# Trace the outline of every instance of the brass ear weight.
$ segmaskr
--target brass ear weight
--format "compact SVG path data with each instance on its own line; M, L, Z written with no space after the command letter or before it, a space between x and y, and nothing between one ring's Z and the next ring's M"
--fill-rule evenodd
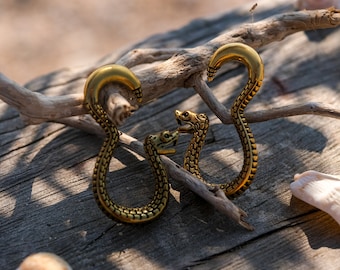
M91 115L102 128L105 132L106 136L96 161L93 173L93 191L96 202L101 210L110 218L123 222L130 223L140 223L150 221L158 217L165 210L169 196L169 188L168 177L164 166L160 158L159 154L170 154L175 153L175 149L166 149L171 144L176 144L178 137L178 131L173 132L165 131L154 135L150 135L145 138L144 145L146 156L149 162L156 180L155 190L153 198L150 203L142 207L136 208L122 206L112 201L106 189L106 176L112 156L113 151L117 144L119 139L119 132L116 126L110 120L107 114L99 102L99 95L102 88L109 83L118 83L123 85L133 92L139 102L143 101L140 82L136 76L127 68L119 65L108 65L97 69L87 79L84 90L85 100L85 104Z
M199 157L209 126L209 118L204 114L199 114L189 111L175 111L176 120L180 123L186 123L173 132L164 131L157 134L146 136L144 143L144 150L156 180L154 196L150 203L140 208L127 207L117 204L111 200L106 188L106 176L112 156L113 151L119 140L119 132L116 126L112 123L107 114L99 102L99 95L102 88L109 83L118 83L123 85L133 92L138 102L142 102L142 92L139 80L128 68L117 65L108 65L97 69L87 79L84 90L85 100L85 105L94 119L105 131L106 137L97 158L93 174L93 191L95 199L100 209L110 218L127 223L140 223L150 221L158 217L165 210L169 197L169 186L167 173L159 155L175 154L176 150L168 146L177 142L179 133L189 133L193 134L184 158L184 168L206 183L202 177L198 165ZM248 69L248 82L234 102L231 109L231 115L242 144L244 155L244 162L240 173L234 180L228 183L218 185L230 199L243 193L253 181L257 168L258 155L254 137L244 115L245 108L261 87L264 74L262 60L254 49L241 43L232 43L221 47L214 53L209 63L208 72L208 81L212 81L218 69L225 63L232 60L241 61ZM209 184L214 186L217 184Z
M244 115L244 111L246 107L260 89L264 75L264 67L261 59L257 52L249 46L239 43L232 43L220 47L213 55L209 63L208 70L208 81L212 81L218 69L225 63L232 60L239 61L248 67L248 81L239 95L234 102L231 109L231 114L235 128L236 128L242 144L244 155L244 162L241 170L239 174L235 179L228 183L220 184L212 184L208 183L202 178L198 164L200 152L203 146L209 125L208 117L204 114L199 114L189 111L182 112L177 110L175 112L175 116L180 125L183 122L187 125L179 126L179 132L191 133L193 135L184 157L184 168L201 180L207 184L214 186L219 186L225 193L228 198L234 198L243 193L249 187L253 180L257 170L258 154L254 137Z

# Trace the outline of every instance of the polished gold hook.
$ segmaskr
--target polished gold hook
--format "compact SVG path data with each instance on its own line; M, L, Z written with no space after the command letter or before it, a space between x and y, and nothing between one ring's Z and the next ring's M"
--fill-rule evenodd
M247 45L240 43L231 43L220 47L221 48L217 49L211 58L208 67L208 80L209 82L213 80L216 73L221 66L225 63L229 61L234 60L238 61L244 64L248 69L248 75L249 79L253 81L257 80L258 81L262 81L264 77L264 66L262 60L256 51L252 48Z
M99 95L101 90L106 84L111 83L117 83L121 84L125 86L130 90L132 90L137 99L138 103L142 101L142 97L141 84L139 80L136 76L132 71L125 67L120 65L113 64L111 65L106 65L99 68L90 74L86 81L84 89L85 103L90 104L99 104Z

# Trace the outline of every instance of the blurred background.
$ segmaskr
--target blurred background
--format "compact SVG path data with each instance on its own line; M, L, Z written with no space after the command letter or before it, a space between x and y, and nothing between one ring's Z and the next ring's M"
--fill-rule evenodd
M92 63L115 50L126 47L142 40L154 34L160 33L179 28L196 18L215 15L223 13L241 5L247 5L250 9L257 0L211 0L207 1L193 0L130 0L126 1L116 0L73 0L69 1L49 0L9 0L0 2L0 72L18 83L23 84L36 77L64 67L75 67Z

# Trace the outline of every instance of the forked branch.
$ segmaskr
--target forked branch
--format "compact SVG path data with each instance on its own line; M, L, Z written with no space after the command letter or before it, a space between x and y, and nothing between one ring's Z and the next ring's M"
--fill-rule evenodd
M143 105L179 87L194 87L197 91L197 76L202 76L206 69L210 57L215 50L222 45L233 42L239 42L244 43L254 48L259 48L272 42L279 41L291 34L302 31L336 27L340 25L340 10L329 9L327 10L303 11L280 14L255 23L243 25L231 31L225 33L200 46L189 49L180 48L176 49L137 49L129 52L116 61L117 64L131 68L135 68L134 72L141 81L143 92ZM36 124L77 115L83 115L86 111L82 106L83 89L75 89L75 95L70 95L58 97L48 97L24 88L0 74L0 98L12 106L18 109L27 124ZM120 89L119 93L123 98L117 98L117 102L112 102L107 106L108 114L112 116L113 120L121 121L127 114L123 107L136 108L137 102L126 89ZM86 68L83 74L75 72L73 80L80 79L87 76L89 72L97 67ZM117 90L111 92L117 97ZM54 82L50 82L50 88ZM109 101L103 101L103 105ZM62 91L64 87L60 86Z
M294 33L313 29L332 28L340 25L340 11L333 9L326 10L302 11L277 15L265 20L256 23L244 25L219 36L200 46L189 49L180 48L176 49L139 49L131 51L116 61L116 63L132 68L141 82L143 93L143 105L179 87L193 87L216 116L225 124L232 123L229 112L215 97L202 78L207 66L208 61L213 52L222 45L233 42L241 42L257 48L282 39ZM17 109L25 122L29 124L37 124L48 121L62 123L100 136L104 135L100 127L86 114L87 112L83 106L83 89L74 89L74 94L59 96L47 96L26 89L0 74L0 97L3 101ZM246 216L245 212L238 208L217 190L213 192L189 173L166 157L162 158L171 177L183 183L214 206L218 210L232 218L245 228L252 230L252 226L243 220ZM305 114L317 114L330 117L340 118L340 110L317 103L308 103L275 108L268 110L245 114L249 122L258 122L283 117ZM120 123L126 118L137 103L126 89L117 89L108 86L107 94L102 101L111 117L116 124ZM120 142L139 154L144 155L141 143L125 134L121 134ZM83 74L75 73L73 80L84 79L90 71L98 67L89 67Z

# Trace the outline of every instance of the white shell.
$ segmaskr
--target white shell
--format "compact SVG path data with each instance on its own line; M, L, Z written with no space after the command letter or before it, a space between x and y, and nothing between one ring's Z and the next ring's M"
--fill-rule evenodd
M40 253L36 253L29 256L22 262L17 270L72 270L68 263L63 260L63 259L56 255L51 253L42 252Z
M315 171L307 171L301 174L296 174L294 177L294 181L290 185L291 191L294 196L317 208L324 211L333 217L337 222L340 226L340 176L330 175L322 173Z

